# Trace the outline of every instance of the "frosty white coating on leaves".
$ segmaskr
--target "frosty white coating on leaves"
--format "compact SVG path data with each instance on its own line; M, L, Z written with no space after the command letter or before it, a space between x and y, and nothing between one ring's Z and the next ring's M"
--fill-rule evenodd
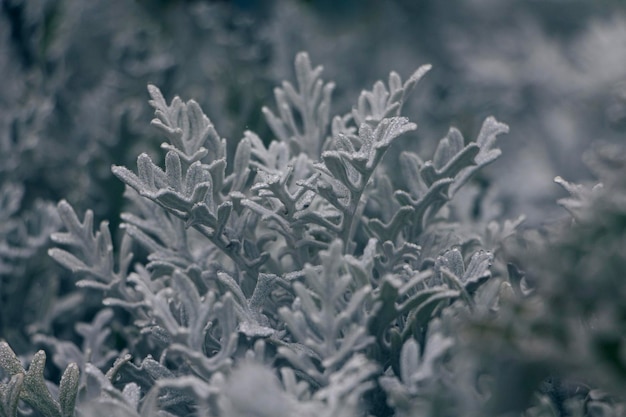
M390 152L400 139L415 140L418 125L401 113L410 93L431 68L425 64L404 82L396 72L362 93L350 113L331 114L333 83L322 81L322 67L314 67L306 53L296 55L296 87L287 81L275 90L276 110L262 108L272 134L268 139L248 130L238 143L223 138L197 102L174 97L169 103L155 84L148 87L155 118L151 124L163 138L164 162L147 152L138 155L136 169L118 165L111 172L126 185L127 204L116 235L105 220L94 230L94 213L88 210L82 218L66 200L58 203L57 212L66 231L51 235L56 246L47 253L75 276L77 286L98 299L99 312L88 322L75 326L83 345L40 334L33 339L50 350L54 366L64 370L58 385L44 380L45 352L36 352L27 371L7 343L0 344L0 367L7 376L0 386L0 414L19 415L19 399L41 415L183 416L193 414L223 416L314 416L416 415L436 405L444 415L454 415L465 406L471 416L482 410L510 411L501 387L482 383L479 376L490 367L474 359L501 343L524 349L524 327L514 328L506 341L506 313L516 308L524 313L542 287L500 255L521 221L487 217L480 204L487 204L473 182L476 175L501 154L495 142L509 127L488 116L473 141L465 139L460 129L450 128L429 157L410 150ZM574 197L561 203L573 212L585 210L605 194L593 193L558 179ZM496 381L507 381L508 373L490 369ZM471 342L484 336L489 346ZM479 390L498 392L491 399ZM462 200L474 195L474 206Z

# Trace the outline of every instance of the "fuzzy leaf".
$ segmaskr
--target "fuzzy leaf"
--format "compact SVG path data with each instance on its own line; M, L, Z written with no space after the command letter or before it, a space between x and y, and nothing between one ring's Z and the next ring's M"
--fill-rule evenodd
M46 356L44 351L38 351L34 356L29 368L24 377L23 389L20 397L31 406L48 417L61 417L61 413L59 405L53 398L47 388L43 373L44 371Z
M0 385L0 398L1 402L0 411L2 411L6 417L17 417L18 406L21 392L23 387L24 375L23 373L19 373L12 376L7 384L3 385Z
M158 88L149 84L148 90L152 98L150 103L155 109L156 118L152 120L152 125L164 134L169 139L170 143L161 145L166 149L179 155L188 164L198 161L208 155L211 160L219 159L225 157L224 146L211 122L201 109L197 102L191 100L185 103L178 97L174 98L169 106Z
M25 372L19 359L10 347L6 342L2 341L0 344L0 367L6 371L10 377Z
M450 195L454 195L458 189L464 185L475 172L492 162L499 157L501 153L500 149L495 147L497 136L504 133L508 133L509 127L505 124L499 122L493 117L488 117L483 123L475 143L480 148L474 159L475 165L465 170L459 174L455 183L451 188Z
M405 342L401 350L400 367L401 374L400 375L401 381L406 384L410 384L413 376L418 371L420 362L419 360L420 354L420 349L419 344L412 338Z
M395 213L390 221L386 224L375 218L368 221L367 226L374 236L375 236L382 241L395 241L402 228L404 228L414 214L414 209L409 206L403 206Z
M62 200L58 205L58 212L65 226L68 231L63 233L54 233L51 238L56 243L68 246L76 255L60 248L51 248L47 253L56 261L76 274L87 275L102 284L109 285L121 279L126 270L114 271L114 263L112 238L106 221L101 222L98 232L93 233L93 214L90 210L85 213L84 221L81 223L73 209L66 201ZM120 253L119 268L126 268L131 255L127 252Z
M59 403L62 417L72 417L74 414L74 409L78 392L80 372L78 367L75 363L71 363L66 369L61 378L59 389Z
M481 250L473 254L467 267L465 272L462 277L463 282L467 291L471 294L475 292L479 287L491 277L491 273L490 268L494 259L493 253Z
M297 92L291 83L284 82L282 88L275 88L275 95L279 116L277 116L267 107L262 108L264 115L271 129L278 139L290 145L293 154L305 153L312 159L318 159L325 141L328 128L331 96L334 87L333 83L324 83L320 77L322 66L312 68L308 54L300 53L296 56L295 63L296 76L298 88ZM301 122L296 122L296 112Z
M403 84L398 74L393 71L389 77L388 88L383 82L379 81L375 83L371 91L363 91L358 99L357 104L353 109L351 114L357 125L368 122L372 122L377 123L383 119L399 115L407 96L413 89L421 78L430 70L431 65L423 65L415 71L409 79Z

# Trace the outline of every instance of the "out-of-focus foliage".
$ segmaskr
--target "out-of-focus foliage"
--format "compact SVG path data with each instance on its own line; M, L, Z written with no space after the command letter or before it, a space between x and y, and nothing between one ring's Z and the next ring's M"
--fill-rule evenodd
M2 2L2 52L3 92L1 97L3 140L14 164L13 175L29 185L26 195L30 199L41 197L57 200L64 197L82 206L95 208L100 215L114 214L118 209L122 189L109 178L111 163L125 163L138 139L150 137L142 123L148 116L143 105L146 84L150 82L162 85L165 91L175 89L185 94L201 91L209 92L206 106L218 114L224 125L219 127L229 132L260 117L255 112L267 74L268 50L262 39L252 42L261 23L227 7L203 3L99 1L87 3L73 0L32 2L8 0Z
M472 316L469 332L466 322L464 331L474 341L470 344L476 351L476 359L489 369L497 371L490 385L493 398L491 405L497 411L521 411L524 404L518 395L523 392L528 399L538 387L537 408L553 409L552 413L578 415L622 415L626 410L624 391L626 384L626 329L624 297L626 291L624 242L626 238L626 190L624 180L626 165L623 145L598 144L586 153L585 160L600 182L593 187L569 183L558 176L557 180L572 196L559 201L573 216L569 222L553 226L541 233L529 230L511 242L509 250L515 263L509 264L509 281L501 283L497 314L490 312Z

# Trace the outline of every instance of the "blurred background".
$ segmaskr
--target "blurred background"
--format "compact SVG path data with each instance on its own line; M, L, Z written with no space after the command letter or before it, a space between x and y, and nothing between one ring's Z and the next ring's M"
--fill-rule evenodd
M175 95L198 101L221 135L235 144L246 129L254 130L268 142L273 139L261 115L261 105L274 106L272 89L284 79L293 80L293 59L298 51L308 51L314 64L325 66L324 79L336 81L332 114L347 113L361 91L394 70L406 78L423 63L434 65L407 104L403 113L419 125L418 132L402 145L419 150L426 159L451 125L459 128L467 140L474 139L485 117L492 115L512 128L499 142L504 154L478 179L501 203L501 215L510 219L524 213L530 226L542 225L565 214L553 202L565 194L552 180L558 175L575 182L592 180L580 157L593 141L623 142L626 129L626 2L620 0L263 0L204 1L160 0L0 0L0 338L8 339L16 352L28 347L29 325L39 321L55 298L42 295L64 293L74 283L53 266L46 254L49 234L60 226L53 205L66 198L79 213L93 208L97 222L108 218L114 231L122 208L122 184L110 172L111 163L135 168L136 155L147 150L157 156L161 139L149 126L152 114L145 85L155 83L169 100ZM25 300L40 300L35 306Z

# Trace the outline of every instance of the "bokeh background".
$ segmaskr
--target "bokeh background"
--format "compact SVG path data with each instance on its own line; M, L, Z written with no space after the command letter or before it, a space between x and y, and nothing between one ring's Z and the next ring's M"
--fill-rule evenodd
M44 295L69 293L73 283L47 258L48 236L60 226L53 205L66 198L79 213L92 208L98 222L107 218L115 231L123 205L122 184L109 172L112 164L135 166L136 155L147 150L157 155L161 140L148 124L152 117L145 85L155 83L170 100L175 95L198 101L222 135L235 144L246 129L254 130L268 142L273 139L262 117L261 105L273 105L272 89L284 79L293 79L292 62L297 51L308 51L314 64L324 65L324 79L336 81L333 114L346 113L361 91L394 70L407 78L420 64L434 65L403 112L419 125L418 132L402 144L430 156L435 145L453 124L470 140L475 137L485 116L493 115L512 129L500 142L504 154L477 181L501 204L501 217L512 218L525 213L528 227L541 226L565 214L553 202L565 194L552 180L557 175L578 183L593 179L581 160L584 152L595 141L624 142L626 131L626 3L622 0L235 0L231 1L119 0L0 0L0 338L7 339L17 352L29 349L29 334L43 330L33 328L58 300Z

